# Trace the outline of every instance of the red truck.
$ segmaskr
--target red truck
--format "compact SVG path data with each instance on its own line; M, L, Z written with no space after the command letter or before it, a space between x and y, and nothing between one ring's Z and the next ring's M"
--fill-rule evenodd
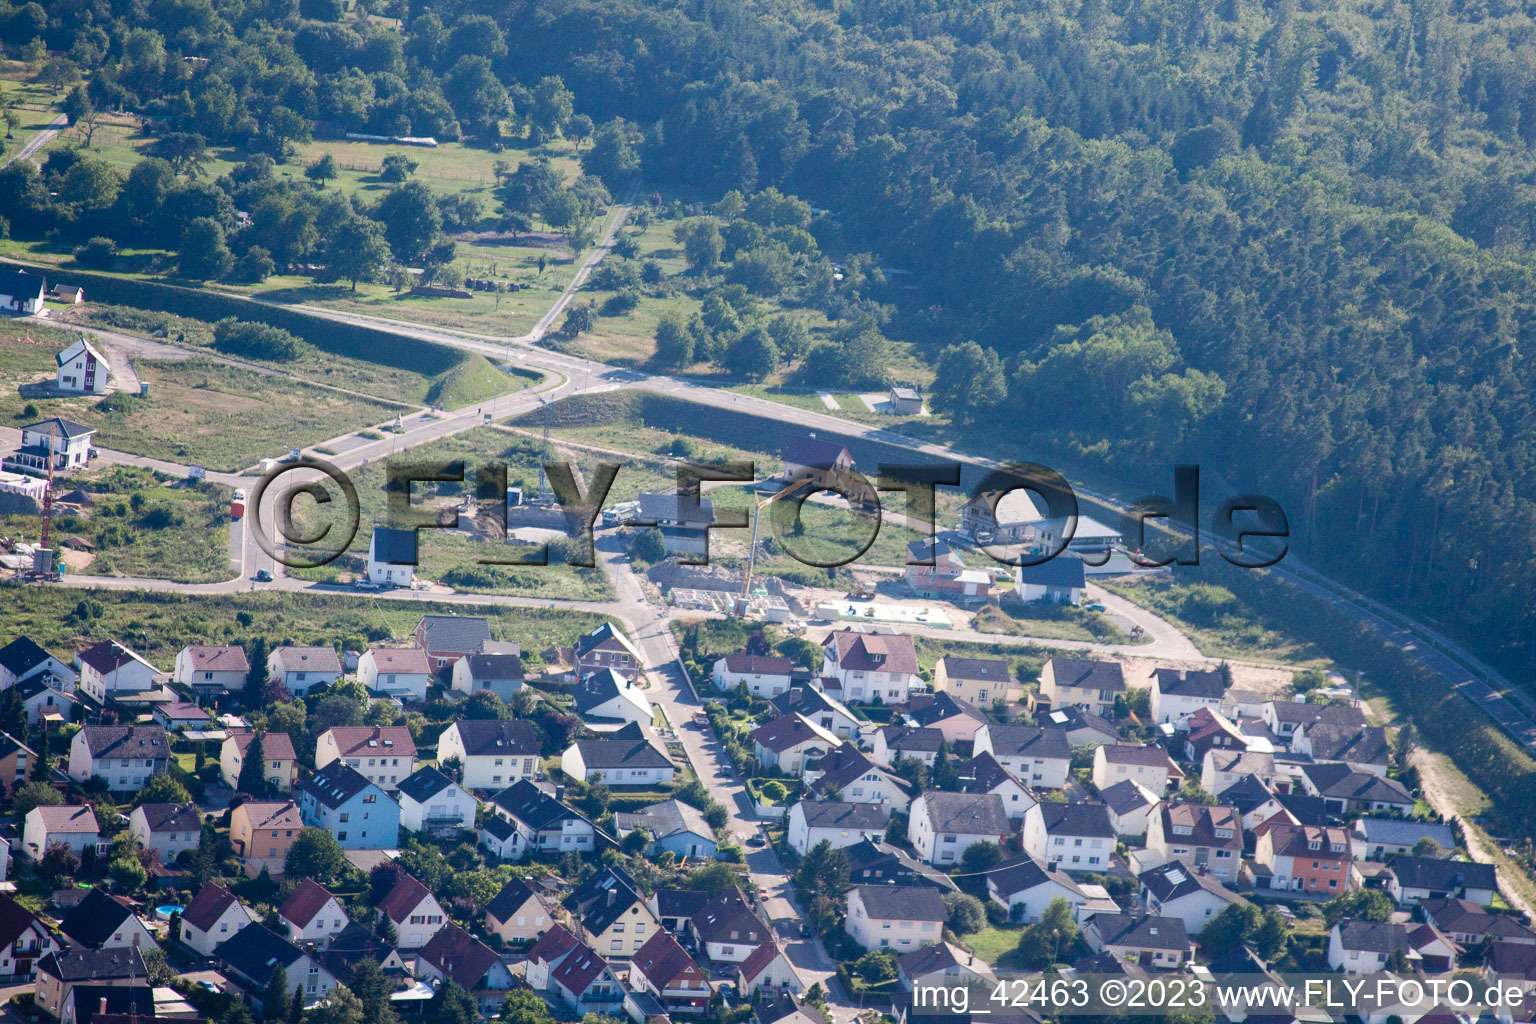
M242 519L245 511L246 492L242 489L237 489L234 494L230 509L231 517L232 521L238 521Z

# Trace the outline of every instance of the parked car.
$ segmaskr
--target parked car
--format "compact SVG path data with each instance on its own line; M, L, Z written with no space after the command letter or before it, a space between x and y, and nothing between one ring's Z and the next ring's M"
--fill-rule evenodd
M358 578L353 584L356 589L363 590L372 590L379 589L378 585L366 578Z
M263 582L271 582L274 577L270 571L263 569L257 571L254 577L256 581Z

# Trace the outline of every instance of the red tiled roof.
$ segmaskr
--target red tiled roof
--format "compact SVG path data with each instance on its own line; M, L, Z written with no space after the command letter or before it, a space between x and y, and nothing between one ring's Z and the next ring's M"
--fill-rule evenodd
M182 913L182 922L191 924L201 930L206 931L214 925L230 906L238 902L235 896L226 888L216 883L206 883Z
M432 897L432 893L422 883L411 876L405 875L396 884L379 904L380 909L386 912L395 923L403 923L423 901Z
M306 927L329 901L333 899L333 895L324 887L310 878L305 878L280 908L279 914L286 920L301 928Z
M335 742L339 755L343 757L390 755L415 756L417 752L415 744L408 728L402 726L380 727L350 727L338 726L328 730Z
M265 760L296 760L296 755L290 736L285 733L263 733L263 752ZM237 749L243 759L255 733L248 732L239 732L230 734L230 739L235 742Z
M458 925L450 922L444 925L421 950L418 955L455 983L471 991L481 987L479 983L499 958L496 953Z

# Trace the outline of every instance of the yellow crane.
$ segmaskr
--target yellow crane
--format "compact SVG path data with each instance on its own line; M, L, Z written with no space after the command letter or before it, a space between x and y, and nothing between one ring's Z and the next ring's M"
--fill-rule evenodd
M758 536L758 526L762 509L785 495L809 486L806 480L795 480L768 497L756 500L754 508L752 529L748 559L741 597L744 599L750 596L750 588L755 564ZM743 603L741 613L745 614L745 607Z

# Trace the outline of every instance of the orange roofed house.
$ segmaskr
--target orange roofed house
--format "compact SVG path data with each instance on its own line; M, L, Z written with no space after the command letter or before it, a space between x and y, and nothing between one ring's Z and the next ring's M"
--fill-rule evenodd
M284 873L287 854L302 827L300 811L292 800L281 802L250 802L240 805L231 814L230 835L231 841L248 877L257 877L264 868L273 876L280 876Z
M1278 889L1325 893L1343 892L1350 887L1352 854L1348 834L1344 828L1276 824L1266 829L1258 836L1254 856L1255 885Z

